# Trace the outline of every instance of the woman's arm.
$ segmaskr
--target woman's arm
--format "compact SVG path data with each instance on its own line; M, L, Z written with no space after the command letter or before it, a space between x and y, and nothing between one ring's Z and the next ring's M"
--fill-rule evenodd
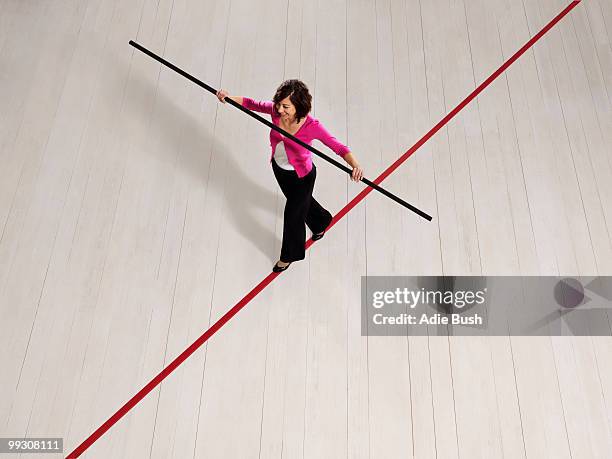
M235 96L230 96L226 90L221 89L217 93L218 100L225 104L225 99L228 98L248 109L251 110L268 114L272 115L274 111L273 104L272 102L256 101L247 97Z
M240 96L227 96L231 99L241 105L243 105L243 102L244 98Z
M351 178L354 181L360 181L363 176L363 170L359 164L353 153L349 151L349 152L344 155L343 158L353 169L352 171Z
M316 138L317 138L341 157L352 167L351 180L358 181L363 177L363 170L355 157L348 147L344 145L328 132L326 128L318 121L316 126L317 132Z
M219 100L223 103L225 103L225 98L228 98L232 100L241 105L243 105L243 97L237 96L229 96L229 95L226 90L221 89L216 94Z

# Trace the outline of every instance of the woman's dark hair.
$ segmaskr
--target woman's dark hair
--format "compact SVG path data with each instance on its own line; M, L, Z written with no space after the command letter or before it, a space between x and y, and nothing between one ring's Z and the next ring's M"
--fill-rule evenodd
M302 81L295 79L291 79L283 82L277 89L273 99L274 106L274 110L277 111L277 107L280 102L288 96L296 109L296 121L299 122L311 111L311 102L312 98L306 85Z

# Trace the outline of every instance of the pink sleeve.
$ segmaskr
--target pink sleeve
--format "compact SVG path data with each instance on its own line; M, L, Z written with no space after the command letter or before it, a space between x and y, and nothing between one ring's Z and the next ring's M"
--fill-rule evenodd
M273 102L269 101L256 101L252 99L247 97L243 97L243 101L242 105L246 108L250 110L264 113L272 115L274 112L274 106Z
M321 123L317 121L315 128L315 137L341 157L343 157L350 152L350 148L340 142L332 135L331 135Z

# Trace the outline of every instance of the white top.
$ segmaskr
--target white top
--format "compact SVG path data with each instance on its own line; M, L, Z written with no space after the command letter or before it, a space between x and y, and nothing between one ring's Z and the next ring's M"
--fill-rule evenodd
M295 168L289 163L283 141L279 141L276 147L274 154L274 159L279 167L286 170L295 170Z

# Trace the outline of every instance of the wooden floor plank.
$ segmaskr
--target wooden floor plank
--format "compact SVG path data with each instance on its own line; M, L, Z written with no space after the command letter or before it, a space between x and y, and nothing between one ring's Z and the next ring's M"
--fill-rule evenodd
M85 12L67 3L66 10L57 10L58 30L57 39L47 41L47 59L56 58L59 62L55 71L47 74L48 90L44 91L41 77L36 88L40 99L36 102L47 101L51 110L46 107L38 109L36 119L30 119L41 131L32 130L17 141L17 153L40 163L29 171L29 180L22 180L18 198L26 198L14 204L11 227L5 235L7 252L3 253L2 302L0 306L6 328L1 340L4 350L0 361L7 370L2 373L2 385L14 395L0 402L0 422L7 423L16 415L11 406L16 401L18 386L25 359L28 355L29 346L42 296L45 291L47 277L58 232L59 222L65 208L66 196L78 151L79 139L84 125L78 118L80 107L76 101L77 89L67 95L64 90L74 56L79 28ZM18 414L20 420L14 427L21 433L25 428L24 411ZM70 39L74 46L62 47L62 41ZM93 83L84 81L84 92ZM20 225L18 237L11 233ZM35 379L26 381L28 385L37 383ZM69 131L76 132L75 136L68 136ZM35 374L38 375L40 369L36 367Z

